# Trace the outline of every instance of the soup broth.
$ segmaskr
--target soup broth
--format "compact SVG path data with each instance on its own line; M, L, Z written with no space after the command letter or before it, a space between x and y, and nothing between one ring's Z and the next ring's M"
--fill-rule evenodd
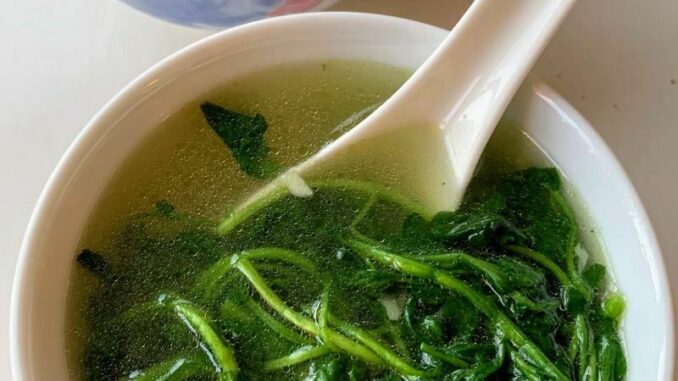
M236 208L241 201L283 170L305 158L364 118L405 81L408 71L366 62L328 61L278 67L234 81L186 105L157 128L116 173L88 221L70 288L68 335L72 377L87 380L349 380L550 380L623 380L627 364L617 330L624 298L608 290L604 266L583 255L581 230L563 192L559 174L536 149L512 151L520 139L496 135L459 210L431 215L413 198L388 187L353 178L293 179L294 184L244 211Z

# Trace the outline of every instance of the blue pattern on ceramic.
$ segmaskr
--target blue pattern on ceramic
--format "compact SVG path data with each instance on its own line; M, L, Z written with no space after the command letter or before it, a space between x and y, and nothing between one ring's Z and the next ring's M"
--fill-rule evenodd
M195 27L228 27L252 21L266 17L268 12L280 4L283 0L121 0L139 10L154 16L175 23Z

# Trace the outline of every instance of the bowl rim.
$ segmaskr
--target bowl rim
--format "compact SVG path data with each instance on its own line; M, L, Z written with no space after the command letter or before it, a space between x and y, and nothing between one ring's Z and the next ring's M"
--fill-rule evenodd
M445 30L429 24L398 17L354 12L325 12L290 15L262 20L228 29L196 41L162 59L139 75L115 94L90 120L80 131L59 160L42 190L33 210L22 240L12 283L9 326L9 348L11 375L16 381L25 379L28 362L21 340L25 338L23 317L26 312L21 302L31 294L34 286L28 282L32 257L39 233L47 227L49 213L58 204L61 192L67 185L96 142L119 116L138 102L139 98L149 91L148 84L160 77L165 78L180 75L187 62L195 60L195 53L219 44L222 39L249 34L263 27L279 26L278 24L321 20L352 19L361 18L365 21L396 23L441 31ZM610 167L623 184L630 202L637 211L636 217L645 228L645 241L649 248L651 262L655 265L656 278L660 283L656 289L663 301L664 319L667 324L667 332L670 336L665 342L663 352L666 357L662 374L670 381L674 371L674 352L675 342L673 306L665 263L651 222L633 184L612 151L588 121L571 105L548 85L538 80L533 80L534 94L541 94L551 100L570 117L574 119L578 132L594 143L608 159Z

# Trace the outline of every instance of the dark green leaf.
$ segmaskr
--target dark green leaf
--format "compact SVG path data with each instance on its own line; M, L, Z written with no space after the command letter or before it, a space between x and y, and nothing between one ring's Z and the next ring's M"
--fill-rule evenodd
M268 126L267 122L261 114L251 116L228 110L220 106L207 102L201 105L202 112L209 125L227 146L238 163L242 171L251 176L260 179L269 178L280 170L280 165L274 161L270 154L271 150L266 144L264 137Z
M331 356L329 359L316 361L312 362L309 368L307 377L304 379L307 381L341 381L346 379L347 375L347 371L345 361L341 358L337 356Z
M99 254L92 251L88 249L84 249L77 257L76 259L79 264L88 271L97 277L101 280L107 282L113 280L113 275L110 266L106 260Z
M450 243L467 243L475 247L482 247L497 242L508 243L510 242L523 241L527 238L519 229L506 219L500 215L492 212L486 212L482 210L451 212L442 212L437 214L431 221L431 232L434 238Z
M510 174L497 190L507 199L507 213L506 217L521 227L523 232L534 241L532 248L546 255L564 268L568 254L572 254L576 241L577 227L569 207L564 201L560 189L560 181L557 170L553 168L531 168Z
M445 376L444 381L484 381L499 371L504 362L504 353L503 344L499 344L499 348L496 353L495 357L493 359L477 363L469 368L457 370Z
M563 288L563 298L564 304L567 310L573 315L584 311L588 304L586 297L577 287L571 285Z
M157 211L162 215L166 217L172 217L177 209L173 205L166 200L161 200L157 202L156 201L155 206Z
M605 279L606 273L605 267L602 264L594 263L587 267L582 273L582 277L586 283L591 289L596 290L601 288Z
M598 373L600 381L621 381L625 379L627 368L627 364L623 347L610 321L600 337L598 345L598 358L599 368Z
M497 260L496 263L505 275L513 289L520 288L530 288L543 287L546 282L546 278L543 272L539 269L529 265L519 260L508 257L502 257Z

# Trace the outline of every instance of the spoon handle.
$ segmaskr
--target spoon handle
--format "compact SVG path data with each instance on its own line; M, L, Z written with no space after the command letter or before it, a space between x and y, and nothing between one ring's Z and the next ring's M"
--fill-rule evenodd
M294 168L297 173L307 177L331 172L338 176L361 176L411 195L433 211L454 210L460 203L480 157L498 121L523 80L573 4L575 0L475 0L455 27L426 61L401 88L380 107L355 127ZM400 134L386 134L399 129Z
M516 91L573 4L575 0L475 0L461 19L435 52L393 96L354 130L360 139L376 135L397 126L417 124L438 125L442 131L455 175L455 186L459 187L457 194L462 195L472 175L481 154L496 125Z

